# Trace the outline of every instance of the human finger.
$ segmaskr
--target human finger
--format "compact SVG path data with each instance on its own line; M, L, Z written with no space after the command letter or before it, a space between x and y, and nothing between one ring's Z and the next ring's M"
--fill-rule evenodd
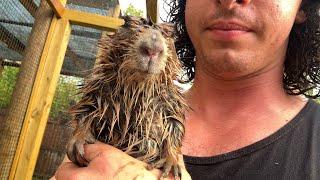
M110 145L99 142L94 143L96 144L86 144L84 147L85 154L84 155L85 159L89 162L90 162L94 159L100 157L105 153L110 154L108 155L113 155L117 156L120 152L120 154L124 153L120 150Z
M85 145L85 157L89 162L88 168L89 167L98 171L102 174L107 177L113 177L113 179L146 179L151 180L153 179L158 180L161 176L161 171L158 169L154 169L151 171L147 170L147 164L132 157L118 149L106 144L100 143L92 144Z
M74 176L79 173L79 167L73 163L71 162L65 162L61 164L57 170L54 177L55 177L56 180L73 179L74 179Z
M107 176L114 176L118 173L125 169L125 171L128 175L132 164L137 167L142 167L140 166L147 167L145 166L147 165L140 161L135 159L127 154L116 148L106 144L101 143L97 143L95 144L91 144L85 145L84 150L85 148L85 154L84 156L88 162L89 162L88 167L103 174Z

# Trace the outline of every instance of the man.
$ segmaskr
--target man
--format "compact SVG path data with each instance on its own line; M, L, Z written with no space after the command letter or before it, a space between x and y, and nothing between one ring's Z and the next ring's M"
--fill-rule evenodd
M173 20L177 22L179 40L177 42L178 53L187 69L187 75L193 82L193 86L187 93L187 99L193 110L187 113L185 138L182 150L186 167L193 179L320 179L320 107L313 102L296 95L304 94L312 97L312 87L316 92L319 81L319 67L318 49L310 50L310 48L318 48L318 39L302 39L309 37L316 37L316 32L310 26L310 20L315 20L302 10L315 5L316 0L244 0L180 0L178 4L172 0L172 10ZM158 179L160 170L147 171L144 164L117 150L107 145L96 144L85 146L86 157L90 162L88 168L79 168L71 163L62 164L56 174L56 179L85 179L89 178L104 179L132 179L137 177L143 179ZM182 179L190 178L187 172L183 169Z

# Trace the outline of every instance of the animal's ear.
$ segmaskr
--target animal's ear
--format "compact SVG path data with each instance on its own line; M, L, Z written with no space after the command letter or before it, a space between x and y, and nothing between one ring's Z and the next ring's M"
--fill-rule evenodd
M145 25L146 24L150 26L152 26L156 23L153 22L151 17L149 17L151 16L147 17Z
M172 38L174 38L175 34L175 25L172 23L161 23L159 24L158 25L159 29L161 30L164 35L164 36Z
M136 27L141 23L139 18L132 16L123 16L120 18L124 19L125 23L124 23L123 27L128 28L132 28Z

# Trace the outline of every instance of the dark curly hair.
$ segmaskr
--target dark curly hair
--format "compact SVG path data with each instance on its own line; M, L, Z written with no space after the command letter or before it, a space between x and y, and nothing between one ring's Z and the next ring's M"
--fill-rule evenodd
M315 98L320 97L320 59L319 55L320 49L320 17L319 13L320 7L320 0L304 0L301 7L307 18L305 22L301 24L294 24L294 25L289 36L289 40L286 59L285 61L284 72L283 85L286 92L291 95L300 95L302 94L308 97ZM175 23L177 39L176 44L177 53L181 60L185 71L183 78L187 81L184 82L189 82L193 80L195 75L195 50L186 30L185 19L185 8L186 0L166 0L165 2L170 8L166 21Z

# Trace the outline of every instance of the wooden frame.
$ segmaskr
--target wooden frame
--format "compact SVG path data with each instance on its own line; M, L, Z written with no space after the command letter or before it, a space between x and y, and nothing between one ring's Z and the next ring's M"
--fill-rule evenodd
M63 16L65 9L64 5L62 4L60 0L47 0L47 1L51 8L54 12L56 16L56 17L61 18Z
M150 17L153 22L157 23L158 21L158 1L156 0L146 0L147 13L147 17Z
M61 17L68 19L72 24L99 29L109 31L115 31L116 29L124 24L124 20L118 18L99 15L91 13L84 12L76 10L72 10L64 7L64 5L59 1L61 0L47 0L47 1L53 10L57 18L63 18Z
M65 14L64 12L65 18L69 19L72 24L94 28L109 31L114 31L124 24L124 20L122 19L111 17L94 14L90 13L73 10L66 9Z
M103 16L64 8L67 0L47 0L55 14L52 20L50 28L42 54L40 61L40 63L32 91L20 136L13 163L11 167L9 179L32 179L33 172L35 167L49 113L63 62L71 32L71 24L75 24L83 26L95 28L103 30L111 31L115 30L124 24L124 20L119 18ZM147 0L148 10L152 6L156 6L157 0ZM157 19L157 7L153 7L151 11L151 17Z

